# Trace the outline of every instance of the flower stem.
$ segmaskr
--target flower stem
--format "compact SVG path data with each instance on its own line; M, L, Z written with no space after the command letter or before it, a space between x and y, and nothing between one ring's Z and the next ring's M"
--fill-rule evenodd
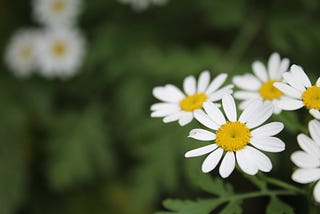
M260 177L268 183L280 187L284 189L290 190L297 193L302 194L306 194L306 192L305 191L298 188L288 183L274 178L268 177L264 175L260 175Z

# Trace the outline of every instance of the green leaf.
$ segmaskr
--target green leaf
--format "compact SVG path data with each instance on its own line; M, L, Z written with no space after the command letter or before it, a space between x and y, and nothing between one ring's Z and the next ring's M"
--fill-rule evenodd
M266 210L266 214L294 214L294 212L293 208L288 205L280 200L276 197L272 197L268 205Z
M49 159L47 170L47 175L51 185L55 188L60 189L66 188L79 183L86 183L96 175L111 172L113 165L113 160L111 151L108 144L109 140L107 133L107 127L103 124L101 112L97 107L90 107L83 113L76 114L74 113L67 113L56 119L56 122L52 128L52 135L53 135L48 143L49 149L48 153Z
M169 212L167 213L187 214L196 214L194 213L201 214L208 214L222 203L224 201L217 199L198 199L197 201L185 200L179 200L167 199L169 200L165 200L163 204L165 208L175 212Z
M260 180L259 177L245 174L246 179L247 178L255 185L261 190L266 190L267 188L267 184L265 180L264 182L261 178Z
M242 209L241 206L242 200L235 200L237 201L232 201L226 205L223 209L219 214L240 214L242 213Z

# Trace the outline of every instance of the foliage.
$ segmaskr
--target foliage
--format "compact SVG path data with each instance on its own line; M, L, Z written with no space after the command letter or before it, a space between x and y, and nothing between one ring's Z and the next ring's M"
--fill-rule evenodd
M84 2L79 24L88 40L86 56L77 76L68 80L55 79L49 80L36 75L25 79L17 79L2 62L0 76L0 213L7 214L19 213L52 214L86 213L145 214L167 209L161 213L246 213L302 213L317 210L317 206L306 208L306 197L295 196L291 198L281 197L284 190L280 185L276 188L266 181L252 177L244 180L236 175L225 181L218 178L216 170L209 175L200 173L198 160L184 160L183 154L196 144L186 137L194 123L182 128L175 124L163 124L161 119L150 119L150 105L156 102L151 93L153 86L173 83L182 88L182 79L189 74L198 75L203 69L209 69L213 77L222 71L231 75L251 71L252 60L264 60L275 50L295 63L303 65L313 81L319 76L318 59L320 48L320 5L316 0L298 1L216 1L202 0L198 1L170 0L166 6L152 7L138 14L126 5L122 5L116 0L93 0ZM0 11L0 48L2 56L11 35L18 29L25 26L36 26L31 17L31 1L2 0ZM289 125L283 135L288 149L278 157L271 156L274 167L273 173L286 182L291 183L290 177L293 166L289 159L291 152L296 149L296 133L302 129L300 121L308 121L307 113L302 110L279 119ZM189 198L184 200L176 199L166 199L161 208L161 201L166 198ZM245 203L253 197L261 196L252 203Z

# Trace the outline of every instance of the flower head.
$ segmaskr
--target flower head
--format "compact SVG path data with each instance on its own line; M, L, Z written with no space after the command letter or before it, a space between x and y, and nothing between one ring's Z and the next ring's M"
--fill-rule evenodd
M292 179L297 182L302 184L309 183L317 181L313 191L314 197L317 202L320 202L320 122L316 120L309 121L309 130L311 138L303 134L298 135L297 139L298 143L302 150L296 151L291 155L291 159L298 168L292 175Z
M184 93L179 90L176 86L169 84L162 87L155 87L153 90L153 95L158 99L164 102L158 103L151 106L151 111L153 111L151 114L152 117L164 117L163 119L164 123L176 121L178 120L180 125L183 126L191 122L193 118L195 110L201 109L203 107L203 103L207 101L215 102L221 99L223 95L232 93L232 85L228 85L224 87L220 88L223 84L227 78L227 74L219 74L210 84L210 75L208 71L205 71L200 74L198 82L196 80L194 76L189 76L184 79L183 85Z
M41 36L38 45L38 56L39 72L43 75L47 77L69 77L75 74L81 62L82 58L84 54L84 39L81 34L77 31L70 29L64 28L58 27L60 28L47 29Z
M75 20L76 16L79 14L80 8L80 0L34 0L33 2L34 18L39 22L50 26L55 25L72 25Z
M215 141L212 143L203 147L189 151L184 156L188 158L209 154L204 161L202 165L202 171L206 173L212 171L222 159L219 170L220 175L224 178L228 177L234 169L237 161L240 168L246 173L252 175L256 174L259 170L265 172L269 172L272 168L272 164L269 158L259 150L270 152L279 152L285 150L285 145L280 139L273 136L279 133L283 128L283 124L279 122L273 122L260 126L273 114L273 106L269 103L264 103L260 100L253 101L242 113L238 119L236 108L232 95L225 95L222 99L222 105L225 116L219 108L210 102L205 102L203 106L205 111L199 110L195 111L195 117L199 122L214 132L202 129L194 129L190 131L189 137L202 141Z
M6 51L5 60L12 71L18 76L28 76L35 69L36 55L36 47L38 31L28 29L24 29L17 32L12 38L8 46Z
M233 77L233 83L241 90L234 93L234 97L241 100L240 109L244 109L252 100L257 99L263 100L265 102L271 102L274 106L274 113L279 114L280 112L282 110L274 105L277 100L282 100L284 97L282 92L273 86L273 83L282 81L282 74L288 70L289 66L289 59L285 58L281 60L278 53L274 53L270 56L267 68L261 61L256 61L252 64L252 68L254 75L250 74L240 75Z
M287 110L294 110L299 109L303 107L306 107L312 115L316 118L320 118L320 76L315 84L316 85L312 85L309 78L301 67L296 65L292 65L289 72L284 73L283 76L285 82L280 82L274 83L274 86L288 96L287 98L282 100L278 101L276 105L282 109Z

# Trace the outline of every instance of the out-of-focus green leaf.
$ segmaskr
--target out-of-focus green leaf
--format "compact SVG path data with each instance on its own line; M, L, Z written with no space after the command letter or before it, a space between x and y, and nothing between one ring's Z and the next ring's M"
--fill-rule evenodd
M266 212L268 214L293 214L295 213L293 209L288 205L280 200L276 197L272 197L267 207Z

